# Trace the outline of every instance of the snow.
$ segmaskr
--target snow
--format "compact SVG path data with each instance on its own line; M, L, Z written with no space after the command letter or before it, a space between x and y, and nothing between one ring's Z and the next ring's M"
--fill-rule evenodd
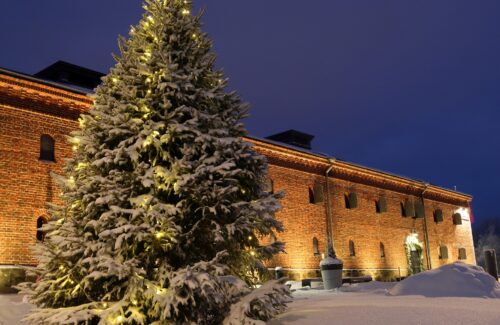
M14 325L21 324L21 320L33 307L31 304L27 303L25 298L26 296L14 294L9 294L5 295L0 295L0 325Z
M298 324L302 325L317 324L347 324L352 325L371 324L375 325L390 324L469 324L500 324L500 298L500 284L478 267L461 263L453 263L437 269L417 274L399 283L373 282L349 285L345 284L340 289L332 290L312 289L308 287L297 289L293 292L294 301L289 305L289 309L275 319L268 322L269 325L279 325ZM23 295L0 295L0 325L20 325L20 319L32 308L30 304L23 302ZM224 281L231 283L240 283L236 277L222 277ZM299 287L300 282L290 282L292 290ZM248 308L249 296L240 303Z
M445 265L439 268L418 274L408 278L398 284L388 292L391 295L397 296L406 295L420 295L428 297L477 297L500 298L500 284L480 267L466 264L457 261L456 263Z
M371 324L455 324L500 324L500 300L486 298L500 298L500 284L487 274L480 267L458 263L454 263L437 269L418 274L398 283L378 282L373 282L350 285L345 285L338 290L320 290L307 288L299 289L293 292L294 302L289 305L288 311L269 323L269 325L307 324L348 324L352 325ZM292 289L297 287L298 283L290 282Z
M385 289L392 284L382 283L365 283L349 286L345 286L340 290L327 291L323 290L299 290L293 293L294 302L289 305L289 310L267 324L272 325L287 325L295 324L299 325L320 324L378 325L401 324L411 325L416 324L424 325L431 324L435 325L444 324L493 324L498 325L500 321L500 300L496 299L452 297L430 298L419 296L387 296Z

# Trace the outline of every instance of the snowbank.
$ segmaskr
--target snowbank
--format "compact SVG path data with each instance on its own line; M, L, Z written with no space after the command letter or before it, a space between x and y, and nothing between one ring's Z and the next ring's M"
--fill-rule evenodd
M500 298L500 284L480 267L466 264L457 261L456 263L445 265L439 268L414 275L397 284L388 291L389 295L397 296L408 295L419 295L427 297L473 297Z
M25 296L14 294L7 294L5 295L0 295L0 324L5 325L13 325L22 324L21 320L34 306L25 301Z

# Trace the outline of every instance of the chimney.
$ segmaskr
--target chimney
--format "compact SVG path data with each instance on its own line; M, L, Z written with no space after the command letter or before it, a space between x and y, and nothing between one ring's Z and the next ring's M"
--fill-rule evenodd
M301 148L311 150L311 143L315 136L308 134L295 130L291 129L291 130L286 131L266 137L267 139L283 143Z

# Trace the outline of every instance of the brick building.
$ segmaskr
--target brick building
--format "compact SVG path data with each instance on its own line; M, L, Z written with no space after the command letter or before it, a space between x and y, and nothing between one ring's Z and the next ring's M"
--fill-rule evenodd
M286 231L277 237L286 243L286 254L281 254L269 263L269 267L282 266L289 275L298 278L315 274L325 248L327 235L332 238L338 256L343 260L346 272L367 273L381 277L404 276L411 270L415 272L440 266L460 259L468 263L475 263L469 208L472 196L313 153L308 148L312 137L293 131L265 139L246 138L269 160L269 185L275 191L284 191L286 195L282 202L283 209L277 216L284 224ZM70 132L78 127L77 117L93 104L84 88L92 88L101 77L99 73L60 62L34 76L30 76L0 69L0 278L19 266L37 264L30 248L44 236L36 228L49 219L47 203L58 202L58 189L50 173L61 173L65 157L71 156L72 149L65 139Z

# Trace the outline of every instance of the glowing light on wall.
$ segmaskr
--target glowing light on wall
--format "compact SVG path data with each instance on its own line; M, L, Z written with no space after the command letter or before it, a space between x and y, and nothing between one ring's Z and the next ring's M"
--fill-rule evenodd
M462 216L462 220L463 219L470 221L470 213L468 208L460 207L454 212L456 213L458 213Z

